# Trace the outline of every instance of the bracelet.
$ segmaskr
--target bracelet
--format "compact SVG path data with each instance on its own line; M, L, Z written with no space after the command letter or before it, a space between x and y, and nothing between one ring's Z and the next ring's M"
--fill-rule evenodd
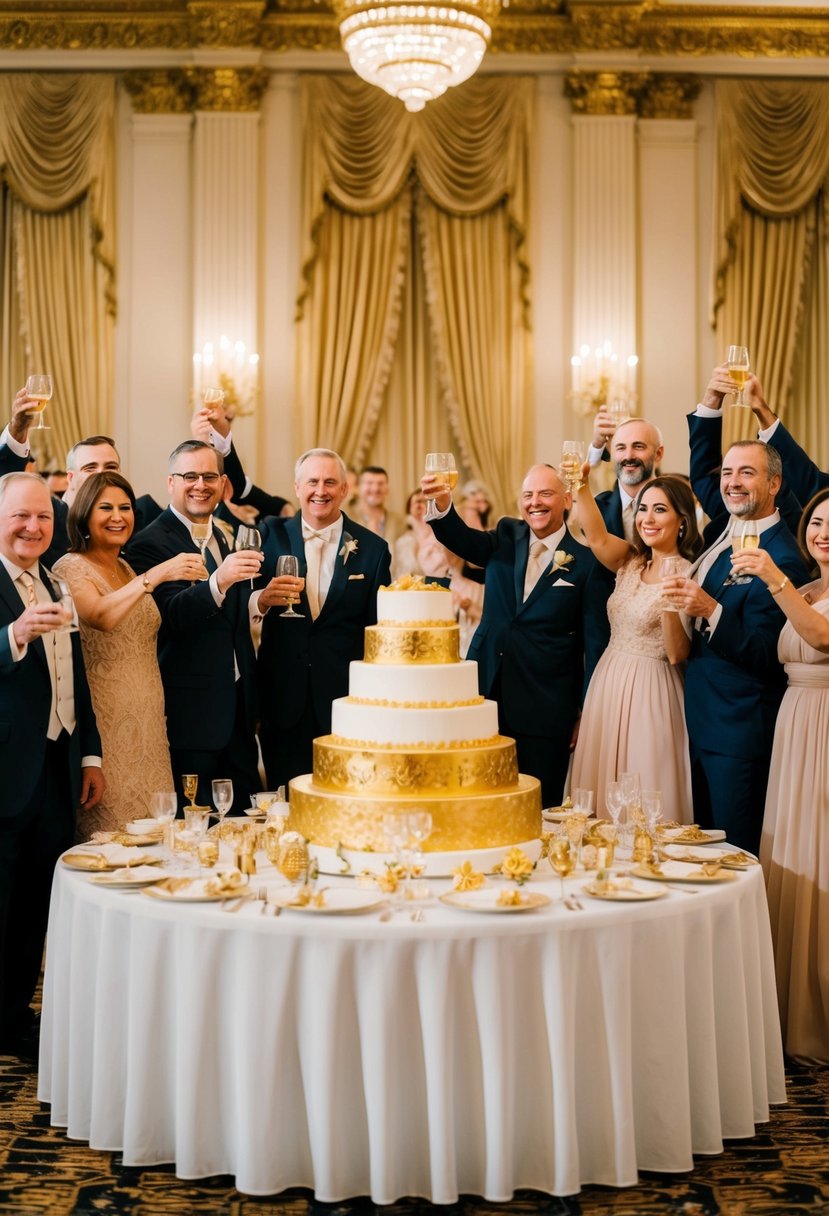
M145 593L152 593L153 588L146 573L145 573L142 578Z
M785 587L790 582L788 576L784 576L779 585L775 587L769 586L769 590L773 597L780 594Z

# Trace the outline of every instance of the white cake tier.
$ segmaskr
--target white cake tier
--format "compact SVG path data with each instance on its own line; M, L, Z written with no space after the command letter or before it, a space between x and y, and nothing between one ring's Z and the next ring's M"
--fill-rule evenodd
M447 706L461 702L471 703L478 697L477 663L464 660L456 664L428 664L393 667L352 660L350 664L349 697L355 699L367 699L388 705L407 706L419 704L425 706Z
M400 708L358 703L346 698L337 698L332 705L332 733L345 739L358 741L368 744L383 744L395 746L415 746L426 743L457 744L490 738L498 733L497 707L494 701L484 701L480 704L451 708Z
M433 590L408 590L394 591L383 588L378 591L377 600L377 616L379 624L388 623L445 622L452 625L455 621L451 592L446 588L438 587Z

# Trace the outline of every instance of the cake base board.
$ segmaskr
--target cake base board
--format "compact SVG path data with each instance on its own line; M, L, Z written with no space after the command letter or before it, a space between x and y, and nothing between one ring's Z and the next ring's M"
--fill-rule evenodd
M357 877L366 872L381 876L394 861L393 854L344 848L338 849L317 845L311 842L308 847L311 858L316 861L322 874ZM469 849L450 852L423 854L423 868L420 878L450 878L454 869L469 861L475 871L490 874L514 845L482 849ZM533 862L537 862L541 854L541 839L533 839L517 845Z

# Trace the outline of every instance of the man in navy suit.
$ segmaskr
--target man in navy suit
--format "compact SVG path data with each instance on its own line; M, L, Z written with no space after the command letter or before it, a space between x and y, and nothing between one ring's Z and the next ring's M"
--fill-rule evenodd
M168 737L174 774L197 773L199 777L198 801L209 804L212 778L230 778L234 785L234 811L250 806L250 796L260 788L255 732L255 662L248 612L251 579L258 575L262 557L255 551L230 552L221 531L213 528L212 515L225 490L221 456L211 446L193 439L180 444L169 457L168 491L171 503L160 516L133 538L125 556L139 574L179 552L201 550L193 534L194 526L205 525L208 538L204 549L205 581L160 583L152 592L162 618L158 639L159 666L164 687Z
M258 664L260 703L260 741L269 787L276 788L297 775L312 771L314 738L331 732L331 701L348 693L349 661L363 658L365 627L376 622L377 591L390 581L390 552L385 540L346 517L340 509L347 492L346 466L337 453L320 447L300 455L295 467L295 491L301 510L294 518L268 518L263 526L264 577L270 579L258 595L258 611L264 614ZM300 577L274 577L278 556L293 554L298 560ZM300 618L282 616L283 610L295 599Z
M754 412L760 427L758 437L762 442L771 443L778 451L783 462L784 481L803 508L816 493L829 486L829 472L821 471L766 403L762 386L756 376L750 373L744 389L744 398L747 404Z
M422 478L423 493L433 498L439 517L429 520L437 538L453 553L485 569L484 613L467 655L478 663L480 692L498 702L500 731L515 739L520 770L540 779L544 806L560 803L584 687L605 645L605 600L597 563L590 550L570 536L564 521L572 499L552 465L537 465L530 469L521 487L521 520L504 517L492 531L471 530L455 512L448 489L435 494L436 476Z
M674 580L674 602L689 615L692 641L685 683L685 709L690 742L695 817L700 824L724 829L729 841L756 854L759 844L775 720L785 687L784 673L777 659L777 640L785 619L768 587L757 577L738 584L725 583L731 567L731 534L736 520L757 520L760 544L795 586L805 582L808 575L795 540L776 507L782 481L781 459L775 449L755 440L734 444L722 458L720 474L721 511L706 528L705 539L710 543L691 578ZM702 502L706 489L694 474L709 476L720 449L721 421L692 413L689 417L692 483Z
M39 562L52 538L53 513L48 488L37 475L19 472L0 477L0 786L3 792L0 802L0 1050L34 1056L34 1016L29 1006L39 975L46 928L52 875L57 858L74 840L76 809L96 806L104 790L99 737L84 670L78 634L65 631L66 617L60 606L47 569Z

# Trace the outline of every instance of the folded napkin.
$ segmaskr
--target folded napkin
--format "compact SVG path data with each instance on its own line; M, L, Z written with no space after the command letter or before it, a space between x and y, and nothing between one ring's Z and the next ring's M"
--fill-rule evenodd
M115 866L139 864L144 860L149 858L134 847L128 847L112 842L98 844L87 844L76 847L68 851L69 856L100 857L104 863Z
M214 876L205 882L204 887L206 894L211 895L225 894L230 895L242 895L248 890L248 883L246 877L236 868L224 870L217 870Z
M108 876L111 881L132 881L159 880L162 876L158 866L152 865L141 865L120 868L114 871Z

